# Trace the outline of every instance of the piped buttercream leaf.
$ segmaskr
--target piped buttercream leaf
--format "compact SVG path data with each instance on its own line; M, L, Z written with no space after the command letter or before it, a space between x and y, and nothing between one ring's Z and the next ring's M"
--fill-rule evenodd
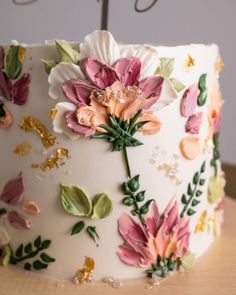
M22 65L24 60L25 50L25 48L18 45L11 45L5 57L4 70L8 77L8 78L13 80L17 78L20 74L22 69Z
M193 265L196 258L196 255L192 252L188 251L190 252L185 253L187 254L183 256L182 261L182 266L186 269L190 269Z
M174 67L175 59L173 58L164 57L160 58L160 66L158 68L156 73L161 76L168 78L169 78L173 71Z
M52 68L54 68L57 64L57 62L53 60L47 60L41 59L42 63L43 61L44 68L47 74L50 74Z
M170 80L173 86L177 92L181 92L186 86L179 80L176 78L170 78Z
M61 184L61 186L60 195L63 207L67 213L77 216L90 216L92 211L92 204L89 198L85 192L80 188L76 186L71 185Z
M97 195L93 201L93 208L92 219L101 219L106 217L109 216L112 211L113 207L112 205L112 201L106 193L102 193L98 195Z
M2 250L2 254L1 257L2 255L1 263L3 266L7 266L10 262L11 257L12 255L12 251L10 246L9 245L5 245Z
M64 62L68 62L76 64L78 63L78 56L79 54L77 50L75 50L69 42L62 40L58 40L54 43L56 43L56 47L58 52L60 56L62 61Z

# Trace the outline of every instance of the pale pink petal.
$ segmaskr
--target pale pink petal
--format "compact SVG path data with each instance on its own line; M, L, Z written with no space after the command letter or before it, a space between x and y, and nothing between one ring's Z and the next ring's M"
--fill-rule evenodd
M157 206L156 201L152 201L151 205L150 206L149 211L145 216L145 221L147 226L147 230L154 236L156 235L160 222L160 216L159 211Z
M7 182L4 187L0 195L0 200L10 205L16 205L21 204L24 198L24 188L23 177L22 172L20 172L17 177Z
M157 99L160 97L164 81L164 78L159 76L151 76L149 77L144 79L139 83L139 87L142 92L142 97L147 99L151 97L156 97Z
M12 93L12 84L10 80L8 78L5 73L0 70L0 96L4 97L5 99L10 101L11 99L12 101L11 91Z
M187 252L189 247L190 233L189 233L185 235L180 239L182 240L179 240L178 251L180 253L178 253L181 258L186 252Z
M18 105L23 105L27 102L29 94L29 87L31 80L30 75L28 74L24 74L21 78L14 83L12 90L12 98L14 103Z
M200 127L202 123L202 117L203 113L201 112L199 112L194 114L189 117L185 127L186 131L187 132L193 134L198 134L200 129Z
M188 88L184 93L181 102L180 107L181 115L185 117L189 117L189 116L193 115L194 112L197 106L197 102L200 91L199 92L198 84L194 84Z
M136 252L129 244L125 243L121 245L120 244L119 249L120 250L117 254L121 260L122 261L127 264L133 266L140 266L143 262L142 255Z
M175 224L176 226L178 219L178 210L177 201L176 201L173 203L172 202L169 204L173 204L171 208L168 206L166 211L164 213L164 219L166 223L166 229L168 232L171 231Z
M94 130L86 126L84 126L78 123L78 120L76 115L76 111L69 111L65 113L65 116L67 127L74 132L77 133L85 135L87 137L88 137L94 134Z
M7 219L11 226L17 229L30 229L31 227L31 223L22 215L15 211L11 211L7 213Z
M145 135L151 135L156 133L160 131L161 126L161 122L160 121L154 114L150 112L145 112L147 113L143 113L138 119L137 122L150 121L147 123L138 130L143 133Z
M85 59L81 61L81 66L84 70L87 76L95 86L101 89L105 89L107 87L111 86L114 82L118 80L118 77L114 69L102 63L98 60L90 58Z
M90 95L92 91L92 90L96 89L94 86L90 85L84 81L82 80L70 80L63 84L63 89L64 93L68 99L76 105L80 107L80 106L89 105L91 100L90 99Z
M162 257L164 257L166 246L167 248L170 239L169 235L166 234L166 225L164 221L158 230L157 234L155 238L155 241L156 253Z
M182 239L182 237L188 234L189 234L189 219L187 218L181 218L179 222L179 226L178 235L178 240Z
M137 84L140 73L141 67L141 62L139 58L135 57L128 57L126 58L121 58L116 61L113 65L112 67L114 68L120 79L120 80L124 86L130 86L135 85Z

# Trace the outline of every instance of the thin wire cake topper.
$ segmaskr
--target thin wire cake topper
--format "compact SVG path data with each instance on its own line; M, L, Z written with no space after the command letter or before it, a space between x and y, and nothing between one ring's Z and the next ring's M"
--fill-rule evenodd
M102 2L102 6L101 25L101 29L103 30L107 30L108 28L108 23L109 5L109 0L97 0L97 2ZM153 0L147 7L141 8L139 2L142 2L139 0L135 0L134 8L136 12L142 13L140 12L145 12L153 8L158 1L159 0ZM20 6L22 6L32 4L40 0L12 0L13 4Z

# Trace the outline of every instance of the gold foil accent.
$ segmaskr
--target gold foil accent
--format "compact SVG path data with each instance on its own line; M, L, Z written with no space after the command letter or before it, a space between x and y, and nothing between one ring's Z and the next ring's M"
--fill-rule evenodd
M79 283L85 283L90 281L91 275L95 267L95 261L90 257L85 257L84 266L83 268L78 270L74 279L74 281L78 280Z
M69 156L69 152L68 149L62 148L57 148L54 153L41 164L32 164L31 168L39 168L39 167L44 171L49 170L55 168L59 168L59 166L61 166L65 164L65 162L63 162L63 158L66 157L68 160Z
M24 47L20 47L19 49L18 56L20 62L23 63L24 62L25 54L26 49Z
M49 113L49 115L52 120L55 119L56 115L58 111L56 108L52 108Z
M202 212L200 216L196 226L195 229L195 233L202 232L204 232L206 228L207 224L207 212L206 210Z
M190 67L194 67L195 65L195 60L189 53L188 56L185 62L185 65L184 66L187 71Z
M55 144L56 138L56 137L49 133L49 132L45 126L37 119L31 116L26 116L28 117L24 117L22 122L19 125L19 126L22 130L26 132L30 132L34 131L38 133L41 138L41 141L44 146L45 147L47 148L52 146Z
M215 66L215 70L218 75L221 71L223 71L225 67L225 66L224 62L221 57L220 55L219 55L216 60Z
M14 152L15 153L22 156L25 155L29 154L31 152L32 148L31 144L26 141L23 141L23 142L15 147Z

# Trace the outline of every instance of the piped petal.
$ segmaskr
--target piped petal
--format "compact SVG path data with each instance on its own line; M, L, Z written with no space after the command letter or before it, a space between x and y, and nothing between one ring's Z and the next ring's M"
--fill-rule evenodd
M157 76L152 76L147 78L146 78L139 83L139 87L142 92L142 97L146 99L152 97L156 97L157 99L160 97L162 90L164 79L163 77Z
M31 224L28 219L27 219L22 215L15 211L11 211L7 213L7 219L11 226L17 229L21 229L19 230L25 229L29 229L31 228Z
M12 179L6 183L0 195L0 200L5 203L11 205L16 205L21 204L24 198L24 188L23 177L22 172L20 172L17 177Z
M121 245L120 244L119 249L120 250L117 254L121 260L122 261L127 264L133 266L140 266L143 262L142 255L136 252L129 244L125 243Z
M48 93L51 98L56 99L66 100L66 98L63 92L62 86L68 81L73 79L78 80L80 79L85 80L85 78L79 66L72 63L61 62L52 69L49 75L48 79L49 87L49 91Z
M181 115L185 117L189 117L189 116L193 115L194 112L197 106L197 102L200 91L199 92L198 84L194 84L188 88L184 93L181 102L180 107Z
M146 113L142 113L140 117L138 118L137 122L148 121L150 121L147 123L138 130L143 133L145 135L151 135L156 133L160 131L161 125L161 123L159 119L151 112L144 112Z
M201 112L199 112L194 114L189 117L185 127L186 131L187 132L193 134L198 134L200 129L200 127L202 123L202 117L203 113Z
M23 105L27 102L29 94L29 87L31 80L30 75L28 74L24 74L21 78L14 83L12 90L12 96L14 104L19 105Z
M80 46L79 60L81 60L88 57L100 60L103 63L111 66L115 61L121 57L120 54L119 48L111 33L110 33L106 31L99 31L97 30L91 34L86 36L83 43Z
M68 111L65 115L66 123L68 128L70 129L75 133L81 134L87 137L92 136L90 135L94 134L94 129L93 131L90 127L79 124L77 116L77 112L79 109L76 111Z
M0 98L1 96L5 98L5 99L10 101L12 98L11 93L12 89L12 85L11 81L7 78L6 74L0 70Z

